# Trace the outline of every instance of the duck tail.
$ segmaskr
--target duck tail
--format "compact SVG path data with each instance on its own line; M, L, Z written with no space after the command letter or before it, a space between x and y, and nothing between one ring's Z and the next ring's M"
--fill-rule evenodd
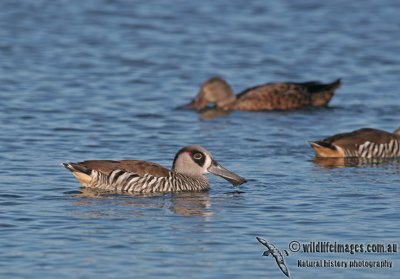
M84 186L88 186L91 180L92 180L91 173L92 175L92 170L83 166L79 164L69 162L67 163L62 163L65 168L72 172L72 173L80 183Z
M343 156L338 148L334 145L328 142L322 141L313 141L315 142L310 142L311 147L313 148L316 153L316 156L319 157L343 157Z
M329 84L323 85L323 87L312 95L312 105L318 107L329 105L328 104L334 95L334 91L341 85L341 79L337 79L337 80Z
M335 90L341 86L341 79L339 78L333 82L329 84L327 84L326 90L333 90L331 91Z
M75 163L67 162L69 163L62 163L64 167L72 172L80 172L85 174L90 175L92 170L87 168L82 165Z

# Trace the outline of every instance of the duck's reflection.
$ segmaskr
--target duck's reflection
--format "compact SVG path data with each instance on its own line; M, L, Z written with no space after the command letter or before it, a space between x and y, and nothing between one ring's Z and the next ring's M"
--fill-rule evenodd
M343 168L356 167L354 168L361 167L381 167L393 164L396 165L400 165L400 158L325 158L315 157L313 160L314 163L324 168L332 169L333 168Z
M182 193L174 193L171 198L172 202L169 209L173 212L179 215L186 216L205 216L209 217L213 215L211 207L211 203L207 192L186 192Z
M229 111L216 108L217 107L209 107L199 111L200 119L206 121L211 120L228 115L229 113Z
M74 193L75 197L81 199L75 200L75 204L79 206L93 204L97 199L106 200L112 200L113 203L117 203L117 205L130 206L138 208L166 208L177 215L186 216L201 216L208 217L213 216L212 208L208 193L207 191L199 192L163 193L147 194L129 194L123 195L100 191L96 189L86 188L81 188L80 193Z

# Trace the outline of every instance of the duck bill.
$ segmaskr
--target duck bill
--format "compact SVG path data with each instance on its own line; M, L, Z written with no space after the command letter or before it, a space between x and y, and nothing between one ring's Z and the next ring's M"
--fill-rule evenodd
M211 165L208 169L209 172L216 175L221 177L225 179L231 183L232 185L237 186L247 182L244 178L226 169L220 165L214 160L213 161Z
M178 108L183 109L189 109L200 110L208 106L208 101L204 98L202 93L200 92L192 101L187 104L183 105Z
M195 99L192 100L192 101L187 104L181 106L178 108L185 109L194 109L196 110L200 108L198 108L199 106L198 101Z

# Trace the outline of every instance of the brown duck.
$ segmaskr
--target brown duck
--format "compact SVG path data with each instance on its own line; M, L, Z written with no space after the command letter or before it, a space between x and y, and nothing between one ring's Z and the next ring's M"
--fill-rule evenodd
M202 84L198 95L188 104L183 106L183 108L200 110L206 107L211 103L216 105L217 108L225 110L265 111L276 110L293 110L311 106L316 107L326 106L334 95L334 90L338 88L341 83L339 79L329 84L323 84L319 82L315 82L295 83L291 82L269 83L247 89L236 96L234 94L229 84L224 80L218 77L213 77Z
M224 168L215 161L210 152L199 146L187 146L178 151L173 162L172 171L158 164L150 162L137 160L123 160L119 161L101 160L93 160L76 163L63 163L64 167L71 171L84 188L85 187L117 192L140 193L194 191L207 190L209 185L207 179L203 174L210 173L223 177L234 185L239 185L246 182L245 179Z
M315 152L317 157L351 157L374 158L379 158L400 157L400 128L393 133L371 128L365 128L346 133L342 133L317 141L310 143Z

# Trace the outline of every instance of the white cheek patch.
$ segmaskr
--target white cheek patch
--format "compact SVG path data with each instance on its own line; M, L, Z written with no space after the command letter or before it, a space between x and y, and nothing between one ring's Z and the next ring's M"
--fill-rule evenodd
M208 174L209 173L208 168L211 166L212 162L211 156L207 154L204 155L206 155L206 159L204 165L205 170Z

